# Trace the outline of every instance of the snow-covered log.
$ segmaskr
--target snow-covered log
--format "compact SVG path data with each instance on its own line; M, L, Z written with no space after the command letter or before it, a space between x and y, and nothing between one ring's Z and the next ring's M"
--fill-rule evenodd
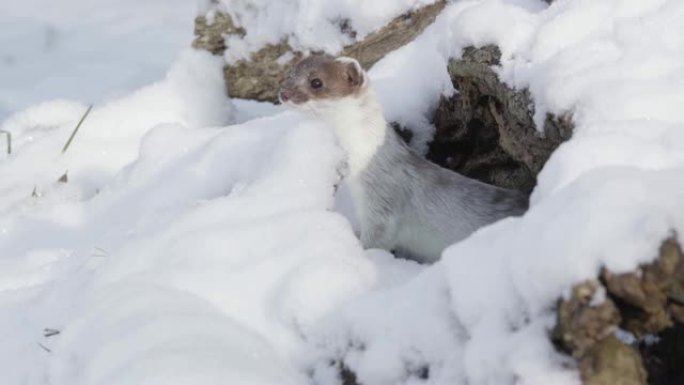
M264 44L250 43L250 47L261 47L255 51L238 48L247 43L250 28L235 21L250 18L245 14L254 10L249 7L241 8L238 2L227 7L217 1L203 14L196 18L194 47L206 50L216 55L225 54L227 61L224 71L230 97L266 101L275 101L277 90L283 75L307 50L317 51L321 50L356 58L367 69L387 54L411 41L432 23L446 4L446 0L413 2L426 5L413 9L396 8L397 11L388 22L378 29L367 31L355 25L353 18L339 18L329 23L325 22L322 14L315 24L335 28L342 39L339 46L319 47L308 43L305 37L298 36L297 29L302 30L306 26L298 26L291 32L292 38L273 41L264 40ZM262 24L255 24L253 35L265 33L255 29L262 28ZM288 20L289 23L308 22L300 18L296 21ZM253 7L259 7L259 2L252 2Z
M442 97L434 119L436 130L428 157L444 166L474 178L496 185L530 191L536 183L536 177L546 161L559 144L570 138L573 126L569 115L556 116L548 113L544 122L543 135L534 127L534 103L527 89L515 90L500 80L493 67L500 65L501 52L497 46L489 45L481 48L467 47L461 57L450 61L448 68L454 87L459 91L450 97Z

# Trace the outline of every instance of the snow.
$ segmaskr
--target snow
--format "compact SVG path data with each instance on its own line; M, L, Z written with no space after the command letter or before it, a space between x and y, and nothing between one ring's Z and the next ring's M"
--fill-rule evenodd
M556 1L550 6L535 0L454 1L417 40L377 63L369 73L387 118L417 130L413 148L424 151L433 129L429 119L441 95L454 92L444 65L468 45L498 44L502 50L501 79L517 87L529 87L535 102L537 124L549 113L571 113L576 126L572 139L559 147L541 172L528 214L494 223L446 250L441 261L431 266L394 258L385 250L363 250L355 235L350 203L340 182L344 156L329 128L307 117L271 104L225 99L220 58L178 48L188 46L194 4L153 1L95 2L71 0L63 7L35 0L0 5L0 30L22 32L2 35L18 64L1 64L0 114L7 114L0 128L13 134L14 153L0 155L0 306L0 370L6 384L339 384L339 367L350 368L362 384L580 384L573 362L554 350L548 338L556 301L575 283L595 277L601 266L621 273L653 259L663 239L684 232L684 117L682 110L684 51L684 3L677 1ZM335 51L346 39L332 26L345 16L362 35L419 2L380 3L294 1L256 2L241 22L256 33L245 38L242 54L285 36L291 43ZM63 47L49 53L39 50L42 27L56 25ZM90 102L96 102L66 154L60 151ZM245 11L247 2L233 1L220 6ZM311 30L301 29L306 21L317 21ZM100 45L102 36L113 39L112 45ZM45 329L59 329L59 334L46 336ZM56 181L66 173L67 183Z
M83 198L91 196L109 179L137 157L141 139L147 130L160 123L180 123L189 127L220 126L232 120L233 106L225 98L220 61L206 53L184 52L169 72L166 80L144 87L121 99L116 99L101 107L95 107L84 122L72 144L64 155L60 155L63 147L87 107L79 103L59 100L39 104L12 116L3 123L1 128L13 133L13 156L6 159L0 165L4 182L0 189L4 198L0 203L0 211L20 203L35 186L38 194L67 171L72 183L65 189ZM7 157L4 153L0 159Z
M435 129L431 122L433 116L440 97L453 95L454 90L451 80L445 69L448 63L447 58L439 53L436 48L440 42L440 35L432 33L426 33L416 38L415 43L389 54L369 71L386 119L397 123L401 126L410 129L413 135L409 143L413 149L422 154L427 154L428 145L434 135ZM421 60L414 60L418 56Z
M69 329L60 336L60 345L55 348L55 359L49 363L49 374L52 384L107 384L118 383L161 384L236 383L265 384L288 383L282 380L292 373L287 367L279 364L278 357L262 338L223 315L211 306L200 301L193 295L184 291L144 284L115 284L88 299L88 311L72 322Z
M75 99L87 104L98 103L122 96L163 76L179 50L188 46L192 39L193 19L198 9L195 1L181 0L62 0L58 1L36 0L4 1L0 3L0 120L7 118L10 114L38 103L56 98Z
M285 359L301 346L296 334L304 332L319 316L370 286L375 272L342 215L327 210L333 203L333 189L339 178L336 167L342 156L329 132L292 114L276 118L264 118L226 128L196 127L183 124L183 110L173 110L175 123L157 123L129 141L140 141L138 154L87 197L72 192L89 179L76 172L65 186L54 183L38 197L30 197L30 191L2 217L4 262L15 269L29 270L32 259L49 268L42 276L15 284L11 289L35 301L46 302L29 323L36 332L48 327L65 331L50 341L24 330L26 339L17 343L39 349L36 338L51 351L47 375L53 383L163 383L172 377L177 384L218 383L230 378L247 383L284 383L289 376L295 384L299 375L289 368ZM105 140L118 123L113 117L146 114L164 97L173 96L175 77L181 59L164 82L152 86L152 91L166 91L151 98L139 98L148 88L100 109L101 119L92 121L89 131ZM25 363L26 372L16 373L16 383L26 380L31 364ZM193 102L205 105L215 96L212 92ZM34 142L17 148L21 153L41 144ZM168 365L183 361L176 372L168 372ZM91 153L74 151L72 155L89 157ZM279 342L274 349L262 339ZM44 153L45 163L54 158L50 153ZM126 341L135 341L136 348L131 350ZM8 170L21 166L5 163ZM59 282L68 275L69 283Z

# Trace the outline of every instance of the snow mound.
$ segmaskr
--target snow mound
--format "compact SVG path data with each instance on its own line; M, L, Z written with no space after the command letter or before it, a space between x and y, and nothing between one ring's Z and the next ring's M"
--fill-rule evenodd
M43 103L13 115L0 125L0 129L11 132L13 141L13 155L8 158L5 152L0 157L1 192L0 212L17 204L26 204L34 187L37 195L44 195L61 175L67 172L70 182L63 193L87 198L93 194L125 165L132 161L138 153L141 139L149 129L160 123L179 123L189 127L219 126L231 122L235 113L231 103L226 100L220 60L206 53L197 51L186 51L181 55L164 80L138 90L127 97L112 101L102 106L95 106L83 123L67 151L62 155L62 149L87 108L79 103L60 100ZM61 199L55 195L46 200Z
M114 137L139 142L139 153L126 165L121 164L127 149L109 149L119 156L107 166L120 169L88 196L72 194L82 181L77 174L71 182L55 184L35 198L26 193L24 202L8 208L0 221L3 264L12 269L0 278L7 297L2 306L9 308L18 297L38 303L28 313L18 312L2 322L21 327L6 347L31 352L12 372L11 382L38 381L44 377L56 384L115 384L206 383L230 381L248 384L301 383L301 375L291 364L304 345L302 336L323 316L373 285L376 279L376 266L366 258L346 219L330 210L342 155L335 145L331 131L291 113L224 128L188 127L180 124L184 119L183 110L173 110L173 116L151 114L158 101L174 96L174 80L168 80L101 109L101 118L91 120L89 140L111 142L106 109L126 117L145 118L150 128L141 132L119 133ZM20 145L10 165L15 168L38 167L20 155L48 138ZM35 358L43 353L48 349L47 372L31 377ZM58 336L41 337L43 327L62 331ZM24 112L27 117L36 118L31 110ZM26 184L33 176L23 172ZM167 117L177 122L161 124ZM68 109L73 105L54 103ZM30 320L22 324L18 316Z
M155 81L165 73L178 51L189 45L192 38L193 18L197 11L197 3L186 0L63 0L56 2L41 0L25 0L20 2L6 1L0 3L0 108L0 120L7 118L10 114L41 102L58 98L67 98L95 104L121 97L140 87Z
M59 345L55 350L55 358L50 362L49 373L52 384L207 384L230 383L259 384L287 384L286 378L291 374L287 367L279 366L279 359L263 339L226 317L200 299L184 291L141 284L127 284L121 283L92 294L86 313L79 316L61 336Z

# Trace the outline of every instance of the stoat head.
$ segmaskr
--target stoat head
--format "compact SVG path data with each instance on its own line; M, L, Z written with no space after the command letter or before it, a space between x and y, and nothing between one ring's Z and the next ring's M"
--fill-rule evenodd
M281 103L291 105L295 107L315 107L319 104L356 95L363 91L367 85L366 75L357 60L347 57L336 57L318 54L307 57L294 66L281 85L279 96Z

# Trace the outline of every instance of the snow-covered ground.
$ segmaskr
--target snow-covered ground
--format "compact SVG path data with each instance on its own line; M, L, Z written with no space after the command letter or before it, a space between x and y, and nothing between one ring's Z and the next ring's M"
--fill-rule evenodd
M499 44L504 55L500 75L508 84L532 89L539 119L547 112L572 112L577 126L573 138L559 148L542 171L528 214L491 225L446 250L442 261L429 267L393 258L383 250L363 250L334 195L344 157L329 129L299 114L268 105L225 99L219 60L206 54L179 49L190 44L193 2L74 0L57 3L34 0L0 5L0 23L2 58L0 106L6 117L0 128L13 133L13 155L0 154L0 370L3 384L336 384L340 365L353 369L362 384L579 384L572 362L555 352L546 335L554 323L553 305L574 283L594 276L602 265L621 272L653 259L661 241L673 232L684 233L684 22L684 3L678 0L558 0L550 7L537 0L455 1L420 38L379 62L370 73L388 117L431 132L427 118L440 94L452 92L444 64L468 45ZM344 16L367 32L387 17L370 10L366 16L349 11L350 0L335 8L324 1L289 0L281 2L257 2L267 16L284 9L302 20L333 20ZM89 102L97 102L66 153L60 151ZM334 49L344 36L335 36L319 44ZM401 1L402 10L422 2Z

